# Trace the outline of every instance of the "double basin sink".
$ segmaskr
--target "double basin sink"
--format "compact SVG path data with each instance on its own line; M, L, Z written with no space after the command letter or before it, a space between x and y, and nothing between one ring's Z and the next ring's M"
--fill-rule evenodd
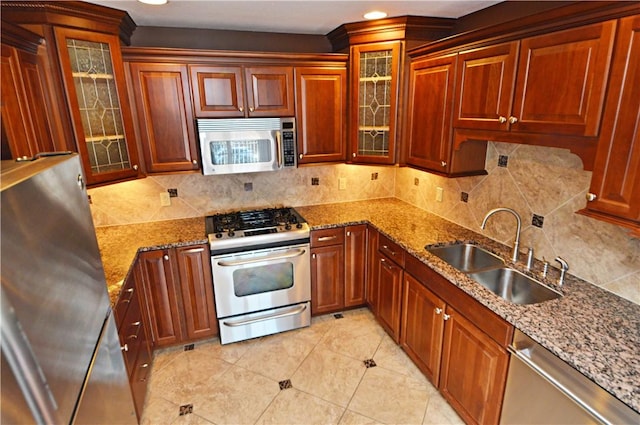
M554 290L516 270L506 266L505 262L499 257L476 245L465 243L456 243L456 244L438 247L427 248L427 251L435 255L453 267L464 273L477 282L497 295L510 302L517 304L534 304L558 298L563 296Z

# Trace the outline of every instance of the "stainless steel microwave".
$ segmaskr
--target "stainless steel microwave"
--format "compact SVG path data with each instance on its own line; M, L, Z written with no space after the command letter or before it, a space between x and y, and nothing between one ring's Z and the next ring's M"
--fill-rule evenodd
M197 119L196 123L201 153L203 174L208 175L273 171L297 166L295 127L295 117L285 118L251 118L229 119Z

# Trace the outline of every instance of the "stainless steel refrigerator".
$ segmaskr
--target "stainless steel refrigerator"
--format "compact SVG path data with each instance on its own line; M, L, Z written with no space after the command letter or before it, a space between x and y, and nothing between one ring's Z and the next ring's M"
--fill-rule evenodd
M1 165L1 243L0 248L1 300L1 423L92 424L137 423L130 387L107 293L105 278L78 156L72 155L46 157L20 163L3 161Z

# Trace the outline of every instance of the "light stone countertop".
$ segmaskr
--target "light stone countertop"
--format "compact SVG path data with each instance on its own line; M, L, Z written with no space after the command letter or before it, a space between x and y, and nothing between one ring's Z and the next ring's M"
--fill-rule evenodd
M463 241L476 243L501 256L511 266L524 272L523 264L514 264L509 261L511 249L484 236L394 198L300 207L295 208L307 221L313 230L356 224L369 223L458 287L634 409L640 413L640 306L568 274L562 289L555 286L559 270L550 267L548 279L543 282L563 293L563 298L532 305L516 305L502 299L425 250L426 245ZM117 299L122 279L126 277L138 251L205 243L204 217L133 225L100 227L96 229L112 303ZM541 269L541 263L537 260L532 271L536 275Z

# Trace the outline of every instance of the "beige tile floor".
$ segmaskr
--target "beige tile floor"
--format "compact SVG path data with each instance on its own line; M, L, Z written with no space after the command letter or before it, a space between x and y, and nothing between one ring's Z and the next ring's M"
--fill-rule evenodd
M252 340L222 346L217 339L196 344L193 350L187 351L180 347L163 350L155 355L142 424L450 424L463 424L461 420L405 354L380 327L366 308L345 312L339 320L331 314L314 318L310 327ZM367 367L364 361L372 359L376 366ZM180 416L181 410L189 412Z

